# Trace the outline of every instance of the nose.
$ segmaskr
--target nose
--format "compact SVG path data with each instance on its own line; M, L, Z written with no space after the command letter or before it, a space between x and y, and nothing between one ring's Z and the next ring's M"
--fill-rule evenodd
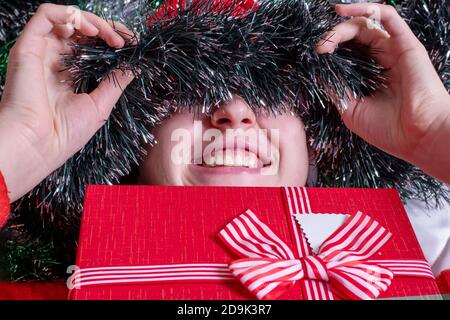
M231 100L224 103L212 114L211 119L212 126L219 129L244 129L252 127L256 125L256 117L253 111L245 101L243 98L236 96Z

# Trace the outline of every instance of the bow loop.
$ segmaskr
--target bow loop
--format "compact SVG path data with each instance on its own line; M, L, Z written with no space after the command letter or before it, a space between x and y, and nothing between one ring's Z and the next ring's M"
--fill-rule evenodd
M375 220L361 212L357 212L356 214L347 219L345 223L323 242L317 253L327 261L339 261L339 263L343 263L351 261L365 260L380 250L389 240L392 234L383 227Z
M371 263L365 263L361 262L350 266L343 265L332 269L329 272L331 280L331 289L333 293L343 299L361 300L376 299L380 294L388 289L394 276L390 270L384 267Z
M292 251L267 225L260 221L257 217L251 210L247 210L246 212L235 218L231 222L226 225L224 229L220 231L219 236L225 243L229 244L230 249L236 252L239 256L251 258L287 259L285 260L296 259Z
M294 285L295 281L304 278L304 273L301 262L296 259L287 260L277 259L267 259L247 258L245 259L240 259L232 262L229 267L234 276L238 278L242 284L248 288L248 290L260 299L273 299L277 297ZM279 286L283 287L283 290L279 290L273 291L274 288Z

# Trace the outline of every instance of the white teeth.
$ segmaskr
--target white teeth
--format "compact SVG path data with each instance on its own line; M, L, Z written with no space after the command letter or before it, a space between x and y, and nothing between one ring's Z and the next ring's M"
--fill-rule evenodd
M228 151L222 152L218 152L213 156L208 157L207 155L204 159L204 165L210 167L222 166L233 167L240 167L257 168L258 164L258 159L255 154L240 150L233 152Z
M248 167L251 168L256 168L257 166L257 159L256 155L252 154L248 157Z
M228 154L226 154L224 162L225 167L226 166L234 166L234 160L232 155Z
M222 166L224 164L223 159L223 154L219 153L216 155L215 164L217 166Z
M208 166L213 166L215 163L215 157L213 156L211 157L207 157L205 160L205 164Z
M237 166L243 166L244 164L242 157L239 153L235 156L234 161L234 165Z

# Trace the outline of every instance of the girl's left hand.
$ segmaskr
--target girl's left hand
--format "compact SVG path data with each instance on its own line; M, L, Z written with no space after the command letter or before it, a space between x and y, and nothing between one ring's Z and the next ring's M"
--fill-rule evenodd
M75 94L69 84L62 82L64 75L61 71L61 54L69 52L70 48L68 42L75 32L91 37L96 36L106 41L110 46L119 48L124 46L125 41L108 22L95 15L72 7L49 4L42 4L28 23L10 53L5 88L0 107L0 168L5 178L12 202L28 192L85 145L100 127L104 124L124 89L132 80L132 76L118 71L114 73L119 85L111 80L104 80L91 94ZM114 27L120 30L122 34L132 34L122 25L115 23Z

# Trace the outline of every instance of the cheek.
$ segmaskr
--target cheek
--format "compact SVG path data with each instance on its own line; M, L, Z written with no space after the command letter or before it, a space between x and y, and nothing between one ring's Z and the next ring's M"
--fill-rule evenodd
M143 161L140 165L139 172L139 177L140 183L148 185L158 185L163 184L164 176L162 173L165 169L163 164L165 163L164 156L162 151L164 148L163 144L158 143L153 146L146 145L147 155Z
M147 146L147 156L140 166L140 179L143 184L171 185L175 185L179 183L181 172L183 166L177 164L172 158L172 150L176 149L175 146L180 145L180 140L175 139L180 137L180 132L185 135L191 135L193 119L189 114L178 114L164 122L155 129L153 133L157 142L153 147ZM190 145L189 141L182 140L183 143Z
M308 175L309 159L306 135L304 126L300 119L294 116L288 115L283 115L272 119L268 119L264 124L265 127L269 127L273 129L278 129L279 135L280 168L279 169L280 183L284 185L305 185Z

